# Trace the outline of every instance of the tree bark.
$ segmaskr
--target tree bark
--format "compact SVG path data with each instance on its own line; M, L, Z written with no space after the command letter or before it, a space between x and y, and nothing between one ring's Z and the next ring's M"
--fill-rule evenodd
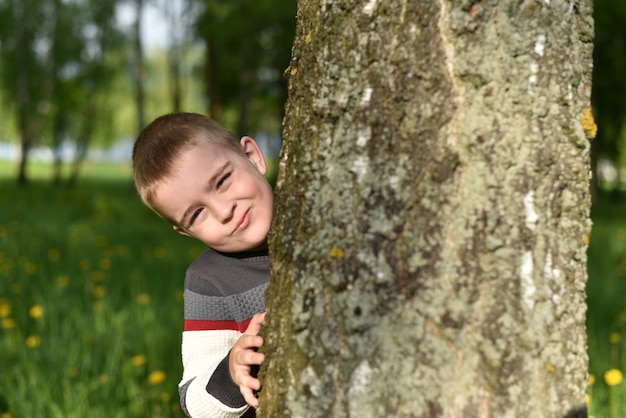
M221 79L219 71L219 52L217 49L217 44L211 35L207 35L205 39L206 46L205 79L206 96L207 98L209 115L217 122L223 124L224 122L224 112L222 96L220 85Z
M138 133L145 127L145 97L144 74L144 62L143 43L141 37L143 9L143 0L134 0L135 12L136 13L135 20L133 27L133 43L134 65L135 102L136 106L137 115Z
M589 108L593 24L591 1L507 0L461 1L299 0L297 33L289 74L289 90L276 195L275 220L270 238L272 281L267 294L266 361L261 370L260 417L586 417L587 364L585 322L586 247L590 230L589 153L593 122Z
M20 69L16 74L16 79L17 125L21 136L20 153L17 175L17 183L24 186L28 181L27 168L30 151L34 143L34 139L32 131L29 126L29 116L32 108L28 82L29 77L31 74L29 62L27 55L28 51L28 44L26 30L22 25L16 25L15 29L16 47L16 60ZM18 1L13 1L13 16L16 21L21 21L24 17L25 12L22 4Z

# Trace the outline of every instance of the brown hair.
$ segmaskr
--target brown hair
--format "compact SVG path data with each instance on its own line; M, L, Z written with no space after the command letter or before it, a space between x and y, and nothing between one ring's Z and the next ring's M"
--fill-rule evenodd
M170 174L171 167L181 152L204 141L227 148L238 153L243 153L239 140L235 135L208 117L200 114L192 113L175 113L160 116L143 129L134 145L132 157L135 186L143 202L152 208L153 193L159 182Z

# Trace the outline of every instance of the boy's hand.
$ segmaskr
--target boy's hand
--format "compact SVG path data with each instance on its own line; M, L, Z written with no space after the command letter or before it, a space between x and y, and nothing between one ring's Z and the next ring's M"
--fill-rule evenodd
M231 350L229 358L229 367L232 380L238 385L243 396L247 403L254 407L258 407L258 401L254 393L261 388L260 381L250 373L252 366L259 366L263 362L265 355L256 351L264 343L263 338L258 335L265 317L265 313L261 313L253 316L244 334L240 337Z

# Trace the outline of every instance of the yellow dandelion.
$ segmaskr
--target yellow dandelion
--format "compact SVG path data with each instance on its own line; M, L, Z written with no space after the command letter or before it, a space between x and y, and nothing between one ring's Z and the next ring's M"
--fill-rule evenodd
M57 249L50 249L47 254L50 261L55 262L59 260L60 256L60 251Z
M117 254L121 255L125 255L128 254L129 250L127 246L123 245L117 245L114 250Z
M25 271L27 275L33 275L37 273L38 272L38 268L36 264L32 262L28 261L27 260L24 264L24 271Z
M41 340L40 336L36 335L31 335L27 337L25 342L27 347L31 348L35 348L39 346L41 344Z
M610 386L615 386L620 384L623 380L623 375L621 371L617 369L610 369L604 373L604 379L607 385Z
M44 314L44 309L41 305L37 304L32 306L29 310L29 314L33 319L37 319L41 318Z
M106 270L110 269L111 265L111 260L107 258L103 259L102 258L99 262L99 266L102 270Z
M3 318L0 322L0 327L4 329L14 329L16 326L16 324L14 320L10 318Z
M152 385L156 385L160 384L165 381L166 377L165 373L164 372L160 370L156 370L156 371L151 372L148 377L148 383Z
M10 316L11 312L11 306L6 302L0 302L0 318L6 318Z
M614 332L610 334L609 339L610 343L612 344L616 344L620 342L621 336L619 333L615 332Z
M146 293L140 293L137 297L137 302L141 305L146 305L150 303L151 299L150 295Z
M99 379L100 383L104 384L108 382L109 381L109 377L108 374L103 374L99 376Z
M154 249L154 257L160 259L164 258L166 254L166 252L165 248L161 247L158 247Z
M93 296L96 298L101 298L105 296L107 291L105 286L96 286L93 290Z
M97 238L97 243L98 245L103 247L108 245L109 241L108 237L103 235Z
M586 404L589 405L591 404L591 396L588 394L586 394L585 397Z
M1 415L1 418L13 418L13 415L11 413L7 412Z
M92 272L92 280L95 282L103 281L104 279L104 273L101 271L97 270Z
M166 392L162 392L161 395L161 399L164 403L168 403L170 401L171 397L171 395L170 394Z
M70 282L70 278L64 275L60 275L62 276L57 277L56 282L57 287L62 288L66 288L69 286Z
M71 377L75 377L78 376L78 370L75 368L71 367L67 369L67 375Z
M590 386L594 384L595 382L595 375L591 374L590 374L588 378L588 385Z
M136 355L131 358L131 364L136 367L140 367L144 365L146 362L146 357L143 355Z
M17 283L16 283L11 286L11 292L16 295L20 294L22 289L21 290L21 285Z

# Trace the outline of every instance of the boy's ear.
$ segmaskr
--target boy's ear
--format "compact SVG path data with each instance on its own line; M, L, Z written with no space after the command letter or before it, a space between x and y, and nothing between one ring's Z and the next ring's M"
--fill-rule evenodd
M240 143L244 152L247 157L262 175L265 175L267 172L267 168L266 163L264 157L260 148L254 139L247 136L241 137Z
M173 229L180 234L185 236L189 236L190 237L191 235L181 227L176 225L173 225Z

